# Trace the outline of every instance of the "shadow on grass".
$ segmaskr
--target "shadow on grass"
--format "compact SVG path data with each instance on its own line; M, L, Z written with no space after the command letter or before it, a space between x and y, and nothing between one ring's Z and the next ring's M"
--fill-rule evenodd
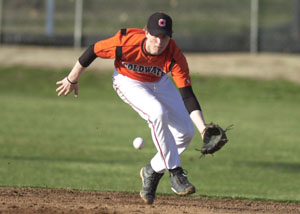
M300 173L300 163L294 163L276 162L258 161L248 161L243 164L257 168L269 169L280 172L291 173Z
M14 162L15 161L29 161L48 162L54 162L52 163L59 162L75 163L80 164L95 164L106 163L111 164L118 163L124 163L124 160L116 159L99 159L79 158L67 158L57 157L37 156L27 156L29 157L21 156L2 156L1 158L0 156L0 160L6 160L9 164Z

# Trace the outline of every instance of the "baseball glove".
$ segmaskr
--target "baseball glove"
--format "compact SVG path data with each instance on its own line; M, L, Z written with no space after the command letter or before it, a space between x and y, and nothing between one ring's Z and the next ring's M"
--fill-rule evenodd
M228 139L225 132L232 128L233 125L230 126L224 130L218 125L213 123L207 125L204 131L203 141L203 145L201 149L199 150L202 154L201 157L207 154L213 154L217 151L221 149L228 141Z

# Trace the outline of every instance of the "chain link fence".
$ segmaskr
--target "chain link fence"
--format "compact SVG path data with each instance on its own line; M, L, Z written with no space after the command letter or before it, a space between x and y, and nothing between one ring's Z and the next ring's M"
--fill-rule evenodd
M160 11L167 13L173 18L174 27L174 38L179 46L184 51L207 52L220 52L233 51L246 52L250 50L250 34L251 0L133 0L82 0L82 19L80 19L80 46L86 46L102 39L108 38L122 28L144 28L148 18L153 12ZM77 14L76 5L79 0L0 0L0 40L1 44L18 44L64 46L71 46L75 44L76 37L74 33L76 24L75 14ZM299 0L259 0L258 25L258 34L257 42L259 51L290 52L300 52L300 28L300 5Z

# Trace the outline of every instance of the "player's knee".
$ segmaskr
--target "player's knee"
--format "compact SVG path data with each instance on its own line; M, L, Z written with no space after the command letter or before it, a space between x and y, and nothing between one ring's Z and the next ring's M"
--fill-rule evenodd
M178 144L189 144L194 136L195 135L195 131L193 125L189 125L182 127L180 131L180 134L177 134L179 135L174 137L178 139L176 141L180 143Z
M195 134L194 127L192 126L193 127L188 127L184 133L184 141L187 142L191 142L191 141Z
M154 108L153 109L153 110L151 114L151 119L154 121L163 121L167 120L168 116L168 111L164 108L162 106L158 106Z
M191 130L189 130L189 131L182 134L181 137L177 138L176 139L176 143L178 147L178 154L181 155L186 149L190 144L194 135L194 132Z

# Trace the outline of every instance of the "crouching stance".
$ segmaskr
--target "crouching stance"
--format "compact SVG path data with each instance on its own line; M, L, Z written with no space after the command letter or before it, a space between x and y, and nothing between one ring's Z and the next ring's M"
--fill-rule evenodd
M185 57L172 38L172 18L166 14L160 12L152 14L149 18L145 29L122 29L114 36L105 40L101 40L90 46L86 50L79 59L70 73L66 78L58 82L59 87L57 89L58 95L67 95L75 89L75 96L78 96L78 79L83 70L91 64L96 57L104 58L115 59L115 67L113 75L113 88L123 101L131 106L147 123L151 131L153 142L157 150L157 152L148 164L140 170L140 176L142 180L142 189L140 193L141 198L148 204L152 204L155 200L156 190L160 180L167 170L170 175L171 190L176 194L184 196L195 192L195 187L188 181L187 177L182 168L180 156L186 149L189 145L194 135L194 124L201 135L205 128L205 124L201 109L196 97L193 92L190 78L188 65ZM177 87L177 89L169 77L167 73L170 73Z

